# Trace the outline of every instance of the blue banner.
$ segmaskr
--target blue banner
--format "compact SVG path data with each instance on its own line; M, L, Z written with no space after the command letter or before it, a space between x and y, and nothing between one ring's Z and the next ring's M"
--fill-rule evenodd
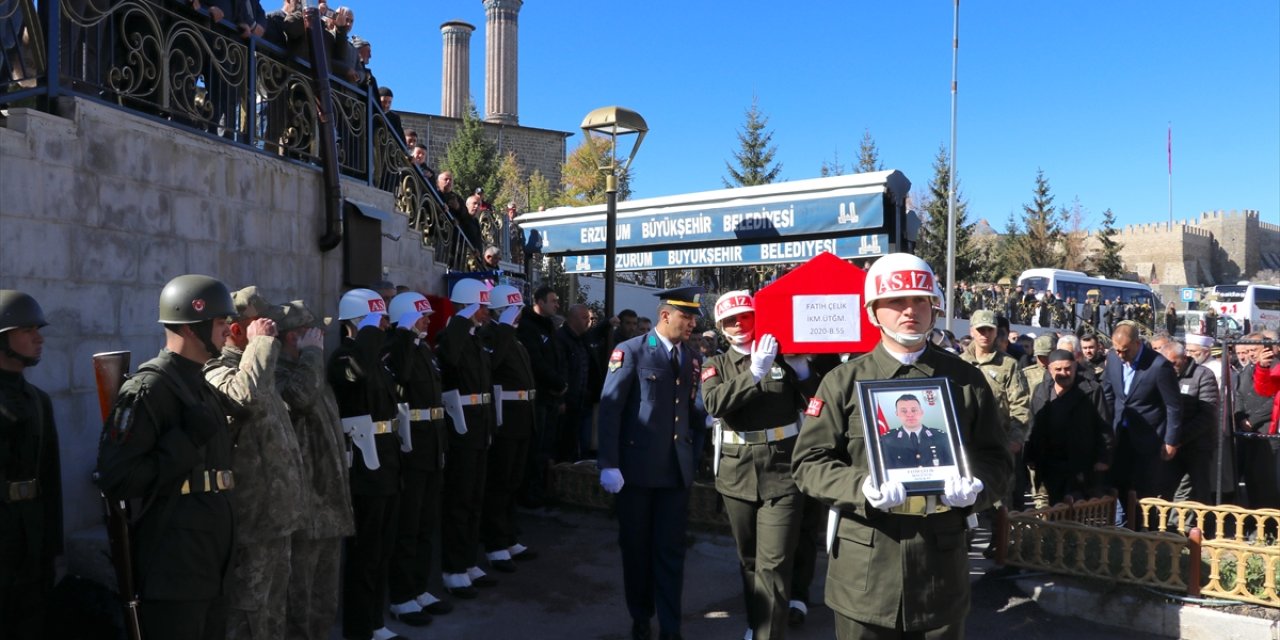
M888 253L891 249L887 234L871 234L861 236L789 241L759 244L688 249L668 249L659 251L620 253L615 256L615 271L630 271L791 263L804 262L825 251L842 258L873 258ZM562 259L566 273L597 273L605 271L605 255L566 256Z
M758 243L789 238L820 235L827 237L879 231L885 226L884 192L869 192L860 188L858 193L825 193L787 196L783 195L710 204L699 207L660 207L619 214L616 234L618 250L656 245L668 246L684 244L729 243ZM552 254L605 251L606 227L603 215L591 215L589 220L569 218L521 223L527 234L536 233L541 240L541 253Z

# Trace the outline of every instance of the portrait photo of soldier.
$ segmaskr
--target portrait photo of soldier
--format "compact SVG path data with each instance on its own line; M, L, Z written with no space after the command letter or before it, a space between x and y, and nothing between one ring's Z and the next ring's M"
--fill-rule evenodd
M900 393L877 393L877 421L880 426L879 444L884 468L888 470L922 467L941 467L954 465L954 457L941 407L937 402L922 402L919 393ZM887 422L882 420L889 406L893 407L892 418ZM929 394L936 398L936 391Z

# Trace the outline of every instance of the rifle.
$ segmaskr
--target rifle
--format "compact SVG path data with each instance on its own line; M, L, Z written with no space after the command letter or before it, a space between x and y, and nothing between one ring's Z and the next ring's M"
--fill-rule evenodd
M142 640L138 610L139 600L133 579L129 507L127 501L110 499L100 492L111 552L110 558L116 572L118 592L123 602L126 626L130 640ZM101 414L104 424L110 418L113 407L130 365L131 353L127 351L97 353L92 355Z

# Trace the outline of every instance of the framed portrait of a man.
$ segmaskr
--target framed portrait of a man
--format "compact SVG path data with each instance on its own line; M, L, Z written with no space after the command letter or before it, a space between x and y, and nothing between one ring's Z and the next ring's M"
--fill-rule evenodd
M957 423L949 382L946 378L926 378L856 382L867 446L866 450L877 487L889 479L902 482L908 495L942 494L945 479L951 475L968 476L968 464Z

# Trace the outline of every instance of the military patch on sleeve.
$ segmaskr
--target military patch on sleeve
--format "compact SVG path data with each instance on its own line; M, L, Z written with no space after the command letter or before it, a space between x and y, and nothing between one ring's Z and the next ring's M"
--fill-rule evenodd
M131 429L134 418L136 396L121 396L110 417L111 422L107 426L106 437L111 441L117 443L127 442L131 434Z
M615 371L621 367L623 363L625 353L621 350L614 350L611 354L608 367L610 372Z
M817 417L820 415L824 406L824 402L818 398L815 397L810 399L805 412L806 416Z
M705 382L709 379L717 375L717 371L714 366L709 366L704 368L701 374L701 381Z

